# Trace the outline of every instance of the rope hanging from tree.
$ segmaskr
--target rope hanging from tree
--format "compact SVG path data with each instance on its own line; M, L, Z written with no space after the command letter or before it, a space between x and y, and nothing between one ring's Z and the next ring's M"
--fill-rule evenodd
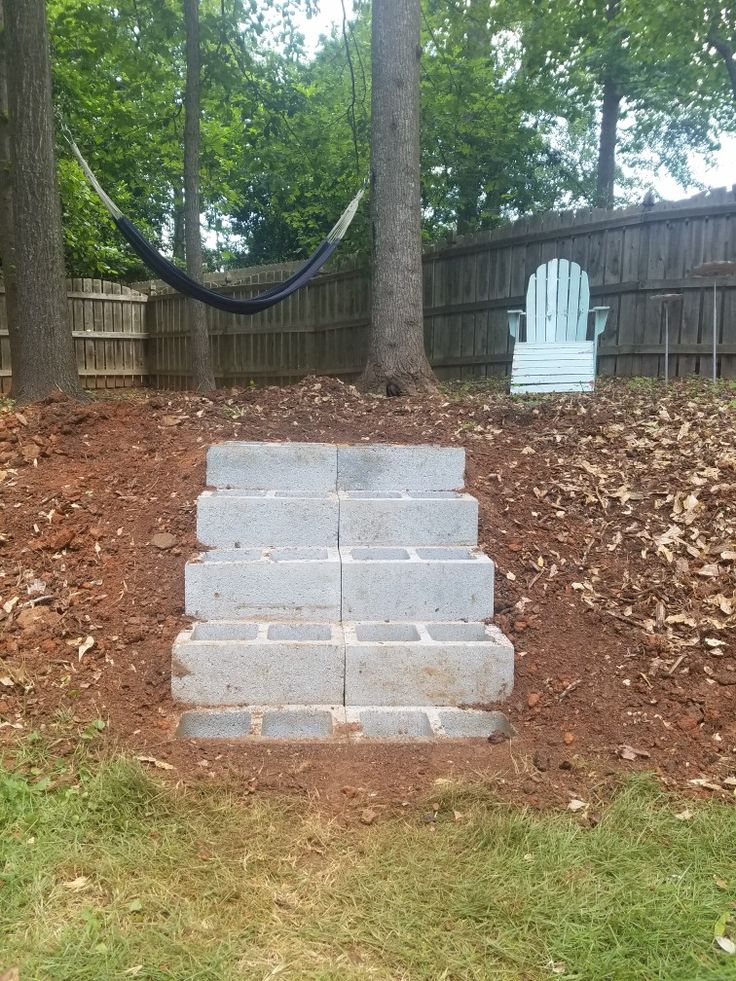
M194 280L159 252L121 211L103 189L69 133L66 136L73 153L91 186L98 196L121 233L142 261L166 283L179 293L226 312L238 314L254 314L280 303L308 283L319 271L337 249L353 219L365 190L365 186L360 189L338 221L305 264L288 278L251 298L239 299L222 294L206 287Z

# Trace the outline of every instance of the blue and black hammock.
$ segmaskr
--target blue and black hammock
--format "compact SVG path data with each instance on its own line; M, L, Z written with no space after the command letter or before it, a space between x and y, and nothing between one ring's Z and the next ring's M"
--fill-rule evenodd
M249 299L237 299L208 288L197 282L163 256L143 235L108 196L99 183L72 138L67 134L71 148L85 175L107 210L118 229L141 260L167 284L180 293L210 306L235 314L254 314L280 303L309 282L320 270L336 250L352 222L364 192L363 187L350 203L341 217L305 264L287 279Z

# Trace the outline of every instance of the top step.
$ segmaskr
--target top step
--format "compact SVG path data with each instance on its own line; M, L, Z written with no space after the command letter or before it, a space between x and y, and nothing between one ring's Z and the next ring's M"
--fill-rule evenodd
M413 445L366 444L357 446L343 447L338 448L338 489L346 491L454 491L463 489L465 454L462 448L449 448L431 445Z
M377 444L338 447L322 443L278 443L233 441L210 446L207 457L207 485L222 489L329 492L337 490L356 491L454 491L464 487L464 449L426 445L408 446Z
M220 489L231 488L253 490L298 491L327 493L336 491L337 473L337 449L334 445L319 443L281 443L232 441L214 445L209 448L207 456L207 485Z

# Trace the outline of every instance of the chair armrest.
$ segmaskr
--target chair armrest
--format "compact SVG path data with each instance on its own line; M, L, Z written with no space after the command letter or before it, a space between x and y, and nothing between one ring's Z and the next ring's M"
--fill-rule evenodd
M508 324L510 333L512 337L518 340L518 336L520 323L520 318L526 314L523 310L508 310Z
M598 306L591 308L590 312L594 314L594 338L596 338L604 331L610 309L608 306Z

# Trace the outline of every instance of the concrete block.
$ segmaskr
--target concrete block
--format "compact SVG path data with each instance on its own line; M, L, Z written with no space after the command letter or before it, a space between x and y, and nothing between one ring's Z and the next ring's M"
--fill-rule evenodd
M377 546L406 545L422 546L435 545L473 545L477 543L478 521L478 503L472 496L452 491L381 492L377 491L348 491L340 493L339 541L342 546L372 545Z
M465 453L463 449L424 445L410 446L374 444L338 448L338 474L337 485L339 490L404 491L440 491L461 489L464 484Z
M248 736L251 731L251 713L243 710L233 711L222 710L218 712L191 710L183 713L175 735L183 738L198 739L238 739Z
M388 711L381 708L373 708L359 712L359 718L364 738L393 739L431 738L433 734L431 723L426 713L420 709L406 708L396 711Z
M421 548L357 547L340 549L342 561L342 618L347 621L446 621L457 620L478 621L490 618L493 613L493 564L489 558L477 550L465 547L425 547Z
M336 493L327 493L296 491L268 491L220 490L216 492L206 491L199 496L197 504L197 536L202 545L226 549L285 546L312 546L335 547L338 542L339 504Z
M179 634L174 644L172 655L172 695L178 701L201 706L297 703L306 704L329 704L342 702L344 694L344 641L342 628L334 623L247 623L211 621Z
M280 490L309 491L325 493L336 490L337 464L337 450L334 445L315 443L280 443L231 441L213 445L207 452L207 484L219 488L238 488L256 490Z
M185 566L185 610L187 615L204 620L261 619L265 620L330 622L340 620L341 575L339 554L335 548L292 548L218 550L203 553Z
M507 718L502 712L455 708L437 710L437 735L452 738L487 738L498 733L510 739L515 733Z
M261 737L268 738L292 740L305 739L324 739L330 737L333 733L333 722L332 713L326 709L312 709L297 707L284 707L270 710L264 712L261 728Z
M480 623L361 623L345 625L345 700L347 705L429 705L442 706L489 703L501 700L510 694L513 684L514 653L512 645L497 628Z

